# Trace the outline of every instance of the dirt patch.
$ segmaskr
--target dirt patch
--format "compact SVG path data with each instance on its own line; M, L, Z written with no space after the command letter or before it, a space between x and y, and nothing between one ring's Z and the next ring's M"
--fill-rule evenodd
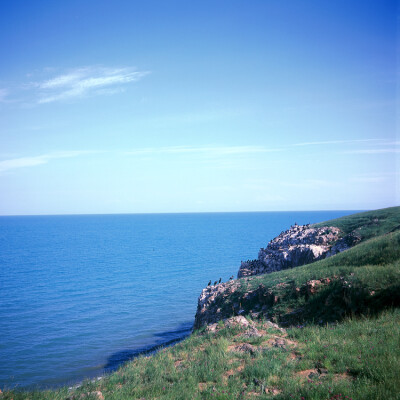
M319 375L318 371L315 369L308 369L306 370L300 371L296 373L296 375L303 379L310 379L314 378L314 377Z
M317 368L319 369L310 369L301 371L296 373L296 375L303 379L308 379L312 380L313 379L317 379L324 378L328 373L329 372L325 369L321 369Z
M257 397L259 397L261 394L257 392L254 391L250 391L246 393L246 396L250 398Z
M328 373L328 370L324 369L309 369L307 370L301 371L296 373L297 376L304 380L309 379L313 380L318 379L320 379L326 377ZM334 381L350 381L354 379L351 375L345 372L346 373L334 374L333 377Z
M226 377L227 377L231 376L235 374L235 370L231 369L227 371L222 375Z
M345 372L346 373L334 374L334 380L337 381L344 381L342 380L350 381L354 379L351 375Z
M270 339L269 339L265 342L263 342L264 347L265 345L271 348L280 348L284 350L288 350L288 348L296 348L298 344L297 342L284 338L280 336L274 336Z
M268 386L265 390L265 393L268 394L275 396L283 392L282 391L282 390L274 388L268 388Z
M243 363L238 367L236 368L237 372L239 372L243 371L243 370L245 366L245 364Z
M239 373L244 369L245 365L245 364L243 361L238 367L234 368L232 368L224 373L223 375L223 379L225 382L226 383L230 377L231 377Z
M175 369L176 368L181 367L182 363L183 365L184 360L178 360L174 362Z
M200 392L202 392L207 389L207 383L205 382L202 382L198 383L198 388Z
M231 369L227 371L223 374L222 379L225 385L228 383L229 379L230 378L236 374L236 371L232 369Z

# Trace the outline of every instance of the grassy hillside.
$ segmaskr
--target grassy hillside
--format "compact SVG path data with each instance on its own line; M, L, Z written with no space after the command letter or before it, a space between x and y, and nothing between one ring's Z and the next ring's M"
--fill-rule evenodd
M4 399L71 399L108 399L112 400L151 399L185 400L192 399L274 399L278 400L307 399L332 400L336 399L383 400L394 400L399 398L400 378L398 372L400 368L399 345L400 339L400 310L393 309L383 312L375 318L359 318L347 319L340 324L319 326L312 325L302 328L293 328L283 332L270 328L261 320L254 323L262 337L247 338L244 329L223 327L216 333L197 332L186 340L151 357L141 357L129 363L113 374L97 382L87 382L71 393L65 388L58 391L29 393L4 393Z
M388 208L359 213L315 224L313 226L317 227L330 226L334 226L339 228L346 234L353 232L358 232L363 240L369 239L387 233L400 229L400 207L392 207Z
M215 333L202 329L195 332L187 339L173 347L165 349L150 357L140 357L128 363L116 372L96 382L86 382L80 387L71 391L64 387L58 391L36 392L5 392L0 399L107 399L275 399L279 400L302 399L328 400L341 399L365 400L372 399L393 400L400 399L400 232L400 207L352 215L320 224L338 226L347 234L358 229L364 241L349 250L327 259L297 268L242 279L235 293L217 299L220 306L235 316L240 312L250 321L250 329L239 326L229 327L221 321ZM278 329L266 320L265 315L287 329Z
M241 285L235 293L226 298L220 298L220 307L227 310L244 310L244 315L254 311L260 311L263 307L267 309L269 318L285 325L308 322L330 322L339 320L347 316L376 313L384 308L400 306L400 231L368 240L348 250L333 257L304 266L268 274L242 279ZM255 294L249 297L249 292Z

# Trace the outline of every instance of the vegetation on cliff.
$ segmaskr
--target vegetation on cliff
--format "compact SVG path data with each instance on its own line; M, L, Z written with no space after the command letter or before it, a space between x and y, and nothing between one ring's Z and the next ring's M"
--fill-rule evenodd
M400 395L400 213L400 206L346 217L323 224L338 227L346 234L358 230L363 242L344 252L312 264L234 281L235 291L221 290L207 306L211 313L219 309L218 322L198 329L187 339L150 357L140 357L128 363L112 374L94 382L89 381L74 389L63 388L56 391L28 392L9 391L2 394L4 399L177 399L319 399L323 400L344 399L398 399Z

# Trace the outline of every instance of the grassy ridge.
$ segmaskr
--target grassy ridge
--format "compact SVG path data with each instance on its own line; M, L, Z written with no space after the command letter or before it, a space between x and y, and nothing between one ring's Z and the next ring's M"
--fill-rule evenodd
M241 279L241 284L235 292L227 297L222 296L217 300L221 309L229 315L234 315L240 309L244 310L245 315L263 308L268 310L268 317L280 323L287 324L300 324L318 322L331 322L341 320L347 316L363 314L372 314L389 307L400 306L400 231L391 233L368 240L336 256L307 265L277 272ZM310 289L310 281L316 281L316 286ZM311 294L310 290L316 292ZM249 296L250 291L253 295Z
M358 232L361 236L362 240L364 240L400 229L400 207L392 207L388 208L354 214L347 216L315 224L313 226L317 227L330 226L335 226L342 230L344 234L348 234L354 231Z
M241 327L229 328L220 323L218 332L196 331L187 339L171 348L165 349L150 357L140 357L126 364L116 372L96 382L86 382L80 387L71 391L65 388L56 391L26 392L11 391L3 393L1 399L50 399L54 400L103 399L127 400L132 399L258 399L297 400L372 399L393 400L400 398L400 250L400 207L358 214L331 221L327 224L340 227L346 234L356 230L362 233L363 242L349 250L327 259L297 268L241 279L239 288L231 295L218 299L220 307L231 310L233 316L239 308L250 319L251 311L266 310L268 317L289 327L286 332L274 329L262 318L253 321L255 327L262 333L262 337L247 337ZM244 352L236 350L244 345L248 347Z

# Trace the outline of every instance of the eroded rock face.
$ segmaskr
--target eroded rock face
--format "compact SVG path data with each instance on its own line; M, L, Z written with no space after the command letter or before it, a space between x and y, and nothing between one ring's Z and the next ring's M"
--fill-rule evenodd
M341 232L339 228L335 227L327 227L315 228L308 225L299 226L295 224L288 230L283 232L278 236L269 242L266 248L261 248L258 255L258 259L242 262L238 274L238 278L268 273L311 263L338 253L349 248L357 242L357 238L348 236L341 238Z
M218 321L223 320L223 326L227 327L240 326L246 329L245 334L249 336L257 336L257 332L254 331L252 322L247 320L243 315L249 315L255 319L262 319L266 320L265 324L272 328L285 331L280 327L268 319L275 318L270 315L270 311L274 306L280 302L280 296L285 292L297 297L302 297L306 300L318 293L322 288L330 284L335 280L341 281L342 277L335 276L316 280L310 280L298 287L290 283L283 282L269 288L260 283L257 287L249 288L244 292L239 289L241 281L237 280L219 284L220 285L210 286L203 290L198 302L198 306L194 326L194 330L207 325L207 331L213 332L218 330ZM281 316L280 324L286 324L285 319L293 319L294 316L304 311L300 308ZM348 283L344 281L344 286ZM235 291L238 292L232 296Z
M348 249L358 243L362 239L356 231L344 236L339 228L326 226L318 229L309 225L300 226L296 224L289 229L270 241L266 248L260 249L257 260L242 262L238 274L238 278L248 277L254 275L258 275L295 267L313 262L331 256ZM256 317L261 315L268 319L268 310L279 302L279 288L288 285L280 282L275 288L266 288L262 284L239 295L240 280L232 280L227 282L207 287L203 290L198 300L198 305L195 319L194 330L203 326L213 324L233 316L241 316L248 312ZM312 280L298 288L292 288L296 295L308 297L317 292L320 287L330 283L330 278L319 280ZM300 310L294 310L294 314Z
M254 329L258 332L256 328L255 329L254 324L253 322L248 320L243 316L238 316L234 317L231 317L227 319L224 320L223 327L228 327L232 328L234 327L249 328L246 332L250 330L250 329ZM206 331L209 332L217 332L220 328L217 323L215 323L207 325Z
M232 280L225 283L221 283L213 286L209 286L203 289L198 299L198 304L195 319L194 329L200 328L201 326L215 323L227 317L221 310L215 300L220 297L222 299L233 294L236 290L239 284L237 281Z

